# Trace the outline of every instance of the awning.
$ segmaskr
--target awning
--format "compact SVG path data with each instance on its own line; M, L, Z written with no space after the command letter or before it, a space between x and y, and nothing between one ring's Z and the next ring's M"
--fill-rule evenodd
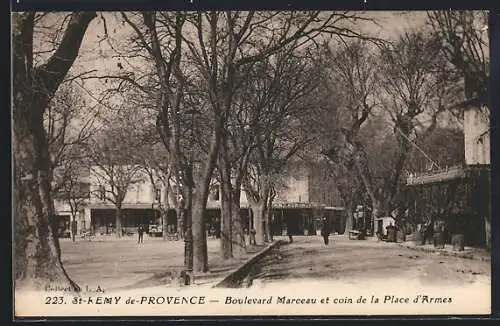
M148 203L125 203L122 205L122 209L150 209L157 208L157 204L152 205L154 204ZM95 203L88 206L91 209L116 209L116 208L114 204L106 203Z
M344 207L340 206L325 206L324 208L325 210L329 210L344 211L345 209Z
M290 209L309 208L322 208L325 206L324 205L317 203L296 202L275 202L277 203L273 203L273 208L276 209Z
M208 203L207 201L206 209L218 210L221 209L221 202L219 201L209 201ZM240 207L241 209L245 209L249 208L248 203L242 202L244 203L240 203Z

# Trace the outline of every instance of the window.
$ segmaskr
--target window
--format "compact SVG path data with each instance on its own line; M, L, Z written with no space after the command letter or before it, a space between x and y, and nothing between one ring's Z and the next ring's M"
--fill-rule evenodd
M213 201L218 201L220 200L219 196L219 192L220 190L219 185L214 185L211 191L210 198Z
M105 200L105 187L103 185L99 185L98 188L98 199L101 200Z
M80 182L79 185L79 189L78 196L81 198L87 198L89 197L90 189L90 184L88 183Z
M161 189L156 189L156 200L157 202L161 202Z

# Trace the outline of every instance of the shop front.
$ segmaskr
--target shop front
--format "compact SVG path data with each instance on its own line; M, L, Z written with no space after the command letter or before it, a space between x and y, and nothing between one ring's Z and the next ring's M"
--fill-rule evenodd
M482 247L489 246L490 236L487 232L491 218L490 187L490 166L478 166L456 167L434 173L410 176L407 180L407 193L409 214L420 227L427 225L442 225L444 241L450 244L453 235L463 235L465 245Z
M122 235L132 235L137 233L137 228L141 225L145 226L148 231L151 226L155 226L160 230L162 230L163 221L160 210L158 208L151 205L132 205L124 205L124 207L121 211L121 217ZM95 205L90 207L90 220L92 232L97 235L106 235L115 234L116 230L116 209L107 205ZM176 210L170 209L167 215L167 229L171 229L175 230L177 226Z

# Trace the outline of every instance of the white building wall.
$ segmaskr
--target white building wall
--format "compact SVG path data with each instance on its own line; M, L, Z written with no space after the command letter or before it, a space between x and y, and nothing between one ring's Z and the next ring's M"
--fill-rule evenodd
M82 230L90 227L91 220L90 215L90 210L87 204L84 203L79 205L79 210L76 214L75 219L77 223L77 234L80 234ZM55 215L65 215L69 217L71 222L72 217L73 219L70 205L66 201L58 199L55 199L54 202Z
M489 115L484 110L476 109L469 109L464 112L464 126L465 148L465 161L467 165L486 164L490 164L490 132L489 134L490 122Z
M299 203L297 202L305 203L309 203L309 181L307 175L301 177L291 176L285 179L283 188L278 193L275 199L274 203ZM219 208L221 205L220 197L221 199L220 188L218 200L214 199L213 193L210 193L207 202L207 208ZM246 193L242 188L240 199L240 207L244 208L248 206L248 198Z
M284 181L283 191L279 191L275 203L284 202L292 203L299 202L305 203L309 202L309 181L306 173L300 173L292 176L288 176ZM148 205L156 203L156 195L150 179L148 175L145 171L140 171L135 183L130 185L125 198L124 205L144 204ZM104 172L95 166L91 169L90 174L87 178L90 184L90 191L91 191L89 204L82 213L81 218L82 223L78 224L83 226L85 220L86 229L90 227L91 215L91 209L105 205L112 208L113 204L109 201L100 199L98 192L100 186L110 189L108 184L103 184L104 179L97 177ZM207 208L220 208L220 188L218 200L216 200L211 196L208 197ZM242 208L248 207L248 199L245 191L243 189L241 193L240 203ZM68 207L61 205L55 210L62 212ZM165 189L161 185L161 198L165 199ZM174 203L169 199L170 207L174 207Z
M128 187L123 204L150 204L156 202L156 196L153 185L146 171L140 170L136 174L133 181ZM102 170L97 167L92 167L90 178L91 200L91 204L97 204L102 203L113 204L109 201L103 200L99 198L98 191L100 186L104 186L108 190L110 190L110 185L106 184L106 180L98 176L102 174ZM158 186L163 194L166 190L158 183ZM110 196L109 192L106 196Z
M309 181L306 175L303 177L290 177L285 180L285 185L283 190L278 193L276 200L276 202L286 202L290 203L294 202L309 203Z
M55 199L54 202L54 208L57 215L71 215L71 209L69 205L66 201L59 199Z

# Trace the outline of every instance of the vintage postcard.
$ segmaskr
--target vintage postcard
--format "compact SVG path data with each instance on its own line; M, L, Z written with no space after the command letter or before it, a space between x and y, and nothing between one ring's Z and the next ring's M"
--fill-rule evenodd
M13 12L11 17L12 37L13 276L15 317L285 315L289 316L382 315L490 315L491 295L489 44L488 11L442 11L263 11Z

